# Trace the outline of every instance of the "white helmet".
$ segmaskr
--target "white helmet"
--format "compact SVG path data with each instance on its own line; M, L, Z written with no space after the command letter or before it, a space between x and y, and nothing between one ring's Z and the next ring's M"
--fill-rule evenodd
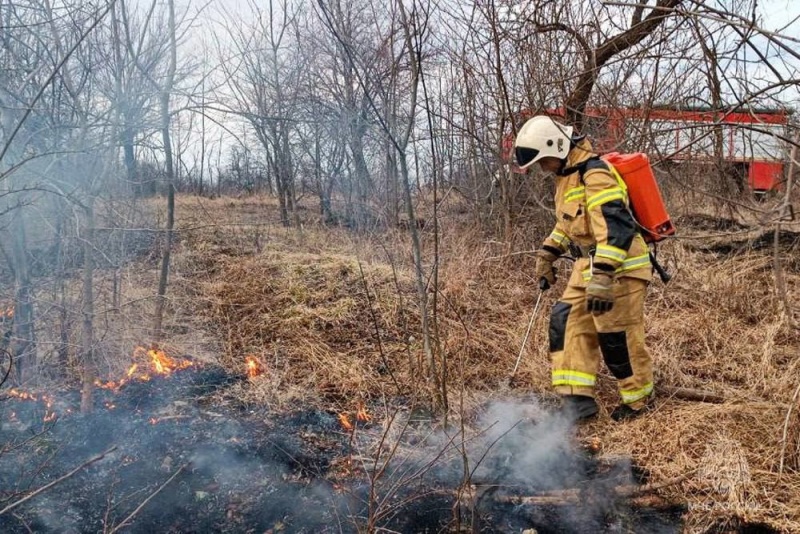
M514 145L517 164L521 169L525 169L544 157L554 157L560 159L565 159L569 153L573 130L572 126L566 126L555 121L548 116L540 115L527 120L517 134Z

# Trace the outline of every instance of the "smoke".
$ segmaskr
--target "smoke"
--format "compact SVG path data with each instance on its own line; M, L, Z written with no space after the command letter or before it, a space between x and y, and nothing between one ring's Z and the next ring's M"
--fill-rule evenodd
M548 413L535 401L524 404L512 401L502 401L491 404L479 420L479 426L487 429L478 449L484 451L480 457L472 456L475 466L473 483L489 485L496 489L487 492L484 505L491 510L493 497L505 495L533 496L544 493L578 489L584 494L578 503L567 500L555 506L520 505L514 508L522 526L535 526L542 532L542 525L568 531L605 531L609 526L609 518L619 515L612 486L629 484L633 481L630 463L625 461L606 466L607 472L598 474L601 463L587 454L578 443L575 421L558 412Z
M523 404L512 401L501 401L490 404L478 421L477 430L485 429L470 455L471 464L475 466L474 479L500 484L521 485L539 489L563 487L570 472L574 472L579 456L570 438L573 431L573 424L565 418L555 414L549 414L535 401Z
M579 444L575 423L567 417L546 408L535 399L494 401L485 406L462 427L434 432L410 424L400 438L404 446L398 447L383 480L377 481L377 494L384 495L402 485L404 493L393 500L408 498L416 514L426 507L451 510L449 520L453 520L453 510L458 510L463 524L470 524L475 528L503 526L507 532L518 532L523 529L534 528L539 532L614 532L616 517L638 516L617 499L612 488L633 483L632 465L626 460L604 462L588 454ZM568 494L581 491L579 501L568 497L543 504L515 504L515 497ZM449 500L422 499L414 500L414 495L424 495L432 487L450 488ZM397 509L391 517L396 521L385 526L401 531L410 524L397 520L407 512ZM660 531L654 519L647 517L645 528L652 532ZM397 439L398 432L389 427L383 436ZM669 517L673 529L675 520Z
M540 491L562 487L574 477L570 474L584 469L585 455L576 444L574 423L564 416L546 409L536 399L524 400L501 400L492 402L481 409L479 414L461 427L457 426L431 433L427 428L411 425L401 434L395 427L408 425L403 419L385 431L385 439L391 442L401 440L412 445L411 449L399 449L397 454L403 458L397 463L405 465L408 461L404 454L414 457L418 466L428 463L438 476L445 478L451 483L459 483L452 476L464 478L464 464L468 467L470 482L522 487Z

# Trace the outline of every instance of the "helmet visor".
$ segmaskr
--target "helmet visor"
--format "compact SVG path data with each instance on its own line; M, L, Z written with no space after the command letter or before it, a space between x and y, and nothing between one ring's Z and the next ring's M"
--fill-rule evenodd
M531 164L536 158L539 154L541 152L537 149L522 147L516 147L515 150L516 161L518 166L523 168Z

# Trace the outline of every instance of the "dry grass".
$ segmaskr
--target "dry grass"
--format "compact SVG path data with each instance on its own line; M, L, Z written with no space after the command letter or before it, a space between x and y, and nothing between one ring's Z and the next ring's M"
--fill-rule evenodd
M408 234L400 232L356 238L342 230L308 225L301 231L280 227L272 200L183 199L179 202L180 244L175 259L175 307L182 306L220 343L220 362L244 368L245 355L255 355L268 372L228 394L243 403L285 406L301 402L350 408L362 399L397 394L395 379L404 394L420 390L422 357ZM730 399L720 406L659 397L655 411L631 423L614 424L605 416L580 430L581 437L599 437L607 454L628 454L657 482L689 472L694 474L679 486L665 490L669 496L689 504L688 531L704 531L717 520L761 521L785 532L800 532L800 406L796 395L800 381L799 339L796 318L785 317L775 296L771 258L767 252L745 250L725 255L699 252L688 242L675 241L661 248L675 276L670 285L652 284L647 306L647 331L660 385L709 389ZM454 215L442 227L437 312L440 345L449 362L450 392L464 391L469 399L550 391L546 334L547 309L558 294L549 292L531 333L514 390L502 389L517 357L536 296L531 255L510 253L508 245L477 237ZM600 376L599 397L606 408L618 402L612 377ZM789 302L800 301L800 272L788 271ZM432 240L426 234L426 267L431 268ZM385 361L381 355L370 303L376 319ZM523 229L530 235L540 235L544 229ZM364 287L365 281L371 294L369 304Z

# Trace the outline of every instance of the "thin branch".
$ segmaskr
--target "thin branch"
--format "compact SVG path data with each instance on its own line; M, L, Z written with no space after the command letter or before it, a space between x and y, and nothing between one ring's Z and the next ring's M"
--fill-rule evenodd
M545 33L561 31L568 34L578 42L584 53L588 61L591 61L593 54L593 50L589 43L577 30L559 22L554 22L556 23L544 24L535 23L534 32L525 37L527 37L535 33Z
M374 328L379 351L383 364L390 376L394 384L397 389L398 393L402 393L402 389L390 367L383 345L376 313L373 307L366 278L364 274L361 262L359 260L358 264L360 275L363 285L371 318Z
M130 514L119 524L109 531L109 534L114 534L129 524L129 523L144 507L152 499L174 480L190 463L185 463L157 489L150 495Z
M794 38L783 33L770 31L754 25L748 20L729 12L723 12L714 10L707 5L696 1L694 3L707 9L712 12L729 16L736 16L744 22L737 23L727 19L697 12L698 11L688 11L684 9L676 7L672 8L664 6L649 6L646 4L615 1L604 1L603 6L632 7L638 7L643 6L655 10L674 13L689 16L703 18L717 22L721 22L749 30L754 30L767 37L779 38L796 43L800 44L800 38ZM793 55L799 53L791 51Z
M71 477L78 472L90 465L102 459L108 454L117 449L116 444L102 453L88 460L68 473L44 486L43 486L17 501L0 510L0 516L6 513L36 496L42 493L65 480Z
M72 55L84 41L106 16L113 7L117 0L111 0L104 10L84 33L80 37L73 46L55 67L52 72L42 85L32 101L28 104L23 115L6 141L0 154L0 161L2 161L10 147L14 139L19 132L38 101L42 96L47 88Z

